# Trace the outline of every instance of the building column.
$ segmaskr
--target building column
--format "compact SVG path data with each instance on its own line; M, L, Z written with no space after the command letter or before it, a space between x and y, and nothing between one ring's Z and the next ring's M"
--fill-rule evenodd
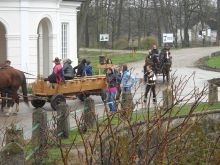
M76 29L77 25L77 11L75 11L74 15L71 17L73 18L72 21L69 22L69 45L68 58L72 59L73 63L72 62L72 66L76 66L78 64L77 49L77 27Z
M62 55L58 54L58 48L57 39L57 35L55 34L50 34L49 37L49 67L50 65L49 69L50 73L51 73L53 69L52 66L52 61L53 61L55 57L57 57L61 58L61 56Z
M29 68L28 72L36 76L33 77L37 77L38 72L37 68L38 70L38 60L37 55L38 49L37 51L38 47L38 41L37 43L38 35L36 34L32 35L30 35L29 38L29 57L28 70Z
M20 12L20 36L21 34L20 43L20 48L21 66L22 70L26 72L29 72L29 68L28 66L29 60L28 56L29 50L29 18L29 12L28 10L29 4L30 3L21 1Z
M20 42L20 35L16 35L8 34L6 35L7 47L7 57L8 55L7 59L11 61L11 65L17 69L23 70L22 69L22 65L20 64L22 64L21 60L22 60L20 53L21 52L20 49L21 51L20 45L21 47Z

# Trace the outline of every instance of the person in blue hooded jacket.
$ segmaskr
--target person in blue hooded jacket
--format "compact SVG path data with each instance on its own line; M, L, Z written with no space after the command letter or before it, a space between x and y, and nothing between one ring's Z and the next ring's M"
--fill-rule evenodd
M131 92L131 89L134 85L136 81L132 74L131 73L128 69L127 65L126 64L122 66L122 73L121 86L120 84L122 92Z
M86 60L86 63L84 65L83 72L83 76L92 76L93 74L91 63L89 60Z

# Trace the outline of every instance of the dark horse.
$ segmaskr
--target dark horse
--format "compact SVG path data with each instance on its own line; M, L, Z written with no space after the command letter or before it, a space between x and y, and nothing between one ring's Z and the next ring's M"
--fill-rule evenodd
M0 73L1 77L0 82L0 88L1 96L3 97L2 102L2 106L1 108L3 112L3 109L6 105L6 101L4 98L7 94L9 98L12 98L9 100L7 100L8 104L7 106L10 108L11 107L13 107L14 103L19 104L19 98L17 92L20 86L22 87L22 89L24 101L27 105L29 104L28 101L27 93L26 78L23 72L13 68L14 67L6 66L1 66L0 69Z
M165 52L164 50L162 54L161 52L161 68L163 76L163 82L165 82L165 77L166 79L166 81L169 82L170 78L170 70L172 63L172 56L171 58L170 53L167 49Z

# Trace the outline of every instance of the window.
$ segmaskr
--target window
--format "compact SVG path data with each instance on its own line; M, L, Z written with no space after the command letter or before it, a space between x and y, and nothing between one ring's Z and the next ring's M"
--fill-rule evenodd
M61 37L62 41L61 42L62 46L61 47L62 51L61 49L62 53L61 51L62 55L62 59L63 59L67 58L68 46L68 41L67 43L68 39L68 23L62 23L61 30L61 34L62 32Z

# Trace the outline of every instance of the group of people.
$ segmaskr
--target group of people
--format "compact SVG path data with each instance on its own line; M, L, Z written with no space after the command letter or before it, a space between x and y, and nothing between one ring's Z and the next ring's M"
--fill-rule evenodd
M117 70L112 68L108 68L106 71L106 78L108 86L107 88L106 97L106 101L109 107L110 111L111 112L115 112L117 108L116 107L116 100L117 96L119 96L121 92L131 92L131 89L134 85L136 81L129 70L128 69L127 65L122 65L122 66L121 70ZM48 80L53 83L58 83L67 80L73 79L75 74L75 76L78 76L82 77L85 76L92 76L92 66L90 65L90 61L83 59L78 65L73 68L71 65L72 61L68 59L63 60L63 67L61 64L60 59L56 57L54 61L55 65L52 74L45 80ZM155 73L152 65L149 64L144 66L144 80L146 84L145 92L144 97L144 102L147 102L148 94L151 89L153 96L153 103L157 103L156 96L155 88L156 84L156 75ZM150 53L151 54L159 54L159 52L155 44L153 47ZM168 49L166 47L161 51L167 51ZM77 69L77 72L74 71Z
M64 59L63 61L63 65L62 67L61 60L57 57L56 57L53 62L54 62L55 65L54 65L52 73L46 78L43 80L48 81L51 83L58 83L63 82L66 80L70 80L74 78L74 76L80 77L87 76L92 76L92 67L89 60L83 59L80 63L80 64L73 68L71 64L72 64L72 61L69 59ZM77 72L75 71L77 68Z
M151 90L153 95L153 103L155 103L157 102L156 97L155 87L156 83L156 74L157 68L156 70L155 65L153 66L152 64L146 63L144 66L144 80L146 84L146 87L144 97L144 102L147 102L147 99L149 91ZM167 58L171 58L169 48L167 45L162 49L160 55L156 45L153 45L153 47L149 53L148 59L151 56L162 56L166 55L170 57ZM160 57L159 58L164 60L166 58Z
M168 50L168 54L170 57L169 46L167 45L165 45L163 49L162 48L160 53L159 54L159 50L158 50L156 45L154 44L152 47L152 48L149 53L149 56L153 55L157 55L160 56L161 54L165 54Z
M134 85L136 81L136 80L128 69L127 65L126 64L121 66L123 67L118 71L112 68L108 68L106 72L106 77L108 86L106 94L106 101L109 107L111 113L112 112L116 112L116 107L117 93L119 96L121 92L123 93L125 92L130 93L131 91L131 89Z
M136 80L128 69L127 65L123 65L120 71L117 70L112 68L108 68L106 71L106 78L108 86L106 94L106 101L108 105L111 112L115 112L116 110L116 100L117 96L119 96L121 92L131 92L131 87L135 84ZM82 77L85 76L91 76L92 74L92 66L90 65L90 61L83 59L78 65L73 68L71 65L72 61L69 59L63 60L63 66L61 65L60 60L59 58L55 58L54 62L55 64L54 69L53 67L53 72L48 78L49 81L55 83L67 80L73 79L74 75ZM153 99L153 103L157 103L155 87L156 87L156 75L155 73L152 65L149 64L144 66L144 80L146 84L145 92L144 97L144 102L147 102L148 94L150 90L152 91ZM153 47L150 53L151 54L159 54L159 52L155 44ZM166 51L167 50L166 46L162 51ZM74 71L77 69L77 72Z

